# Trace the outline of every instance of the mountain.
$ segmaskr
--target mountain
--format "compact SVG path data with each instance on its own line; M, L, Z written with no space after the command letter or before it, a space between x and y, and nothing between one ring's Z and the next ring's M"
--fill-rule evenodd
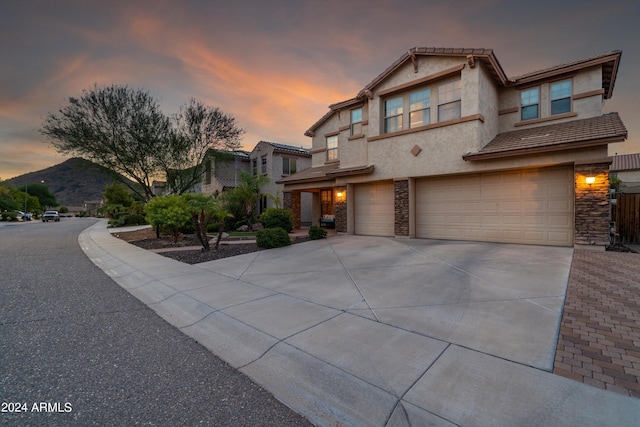
M18 188L33 183L43 182L55 196L61 206L76 206L81 205L86 201L100 200L106 186L119 181L117 180L127 181L133 185L131 181L121 175L117 175L100 165L81 158L72 158L60 164L38 171L24 174L5 181Z

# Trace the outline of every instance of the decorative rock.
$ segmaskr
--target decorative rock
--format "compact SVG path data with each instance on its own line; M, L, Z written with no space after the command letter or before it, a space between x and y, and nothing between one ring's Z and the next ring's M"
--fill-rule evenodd
M260 230L264 228L262 224L260 223L256 223L252 225L252 231L256 231Z
M238 226L237 231L243 232L245 232L249 231L249 229L248 225L243 225L239 227Z

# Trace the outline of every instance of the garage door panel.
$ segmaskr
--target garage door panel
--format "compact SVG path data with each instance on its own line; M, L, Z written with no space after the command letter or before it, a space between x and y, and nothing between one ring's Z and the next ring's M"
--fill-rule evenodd
M570 246L573 244L573 202L574 196L573 171L571 167L557 167L540 169L478 174L448 178L421 179L416 181L416 236L425 238L458 239Z
M394 200L394 187L393 182L382 182L378 183L360 184L355 186L355 233L365 235L390 236L394 236L394 217L395 213Z

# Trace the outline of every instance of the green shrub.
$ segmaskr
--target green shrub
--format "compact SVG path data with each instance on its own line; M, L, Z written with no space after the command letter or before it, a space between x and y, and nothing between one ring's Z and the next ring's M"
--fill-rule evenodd
M262 214L258 220L263 224L264 228L282 228L288 233L292 231L293 216L291 211L287 209L275 208L268 208Z
M17 213L14 211L6 211L1 213L2 219L2 221L15 221L17 217Z
M129 226L130 225L142 225L146 224L146 221L144 216L140 214L133 213L123 217L122 219L125 225Z
M245 220L237 221L236 222L234 218L228 218L224 221L226 226L232 225L232 227L226 229L238 230L237 229L244 225L248 225L248 222Z
M327 234L327 231L315 225L312 225L309 230L309 235L311 240L315 240L325 238Z
M282 247L286 246L291 245L291 241L289 236L287 232L282 228L266 228L261 230L257 231L256 236L256 243L259 248L268 249Z

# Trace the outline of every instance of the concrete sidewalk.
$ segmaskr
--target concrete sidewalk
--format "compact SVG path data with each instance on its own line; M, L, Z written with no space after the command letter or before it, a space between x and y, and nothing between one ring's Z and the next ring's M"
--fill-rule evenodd
M599 425L635 425L640 417L640 399L623 396L552 374L556 342L573 249L469 242L410 240L355 236L342 236L190 266L149 252L110 236L103 221L84 231L78 240L89 257L118 283L166 319L265 388L316 425L400 426L405 425Z

